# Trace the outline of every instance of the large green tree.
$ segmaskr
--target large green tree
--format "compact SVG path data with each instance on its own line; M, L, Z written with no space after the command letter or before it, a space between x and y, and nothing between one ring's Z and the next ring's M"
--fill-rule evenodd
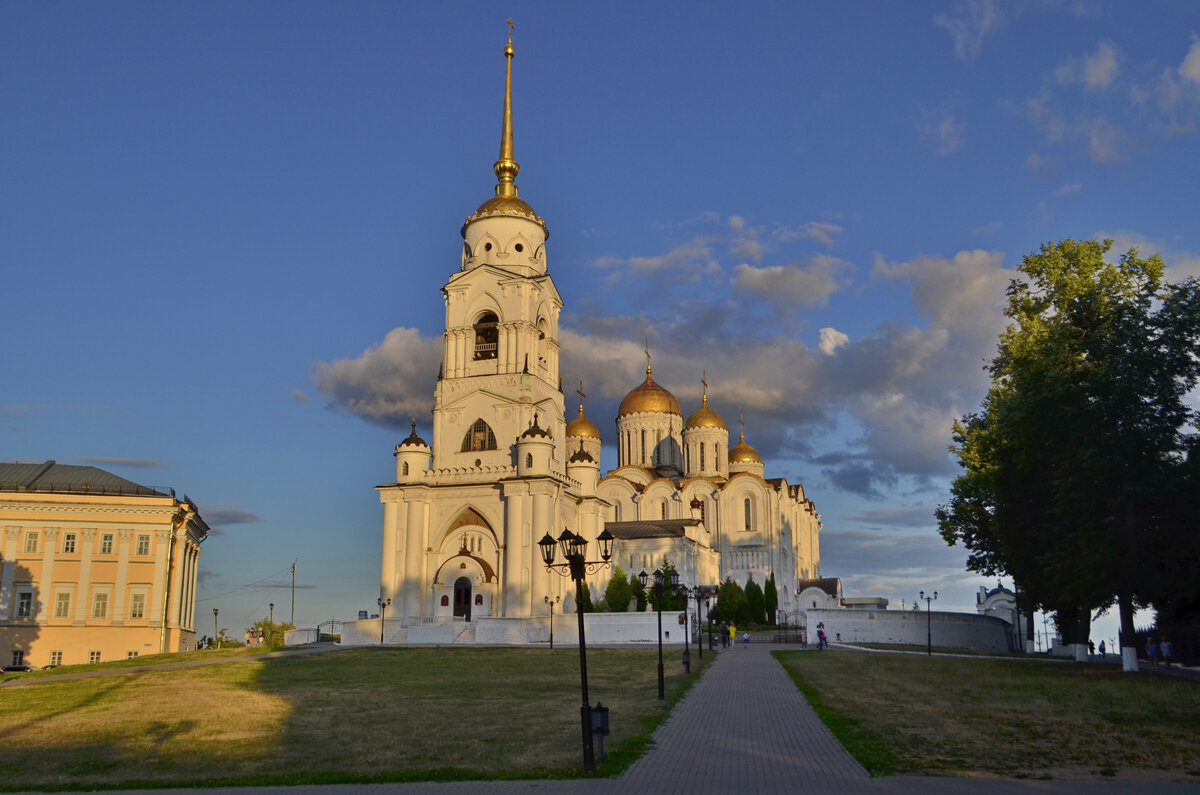
M717 604L717 614L720 621L742 625L748 624L749 619L749 613L745 594L742 588L732 578L728 578L719 586Z
M744 591L746 600L749 622L760 624L765 624L765 614L764 616L765 604L764 593L761 587L756 583L752 575L749 576Z
M775 580L774 572L772 571L766 581L764 588L764 607L767 623L773 626L776 622L776 617L778 610L778 592Z
M1063 631L1086 625L1090 610L1119 600L1127 669L1133 666L1133 603L1155 599L1151 552L1167 529L1164 506L1172 501L1163 491L1178 481L1196 416L1184 400L1200 374L1200 288L1193 279L1174 286L1163 280L1164 263L1157 255L1143 260L1134 249L1110 263L1111 242L1065 240L1048 244L1025 258L1009 288L1005 314L1011 322L988 369L993 382L981 411L956 424L954 449L964 469L952 487L950 502L937 510L941 532L950 544L961 542L971 551L968 567L988 574L1009 573L1032 602L1055 611ZM1085 631L1067 640L1085 641Z
M605 590L604 599L610 611L615 612L626 612L633 597L628 578L622 567L617 566L612 570L612 575Z

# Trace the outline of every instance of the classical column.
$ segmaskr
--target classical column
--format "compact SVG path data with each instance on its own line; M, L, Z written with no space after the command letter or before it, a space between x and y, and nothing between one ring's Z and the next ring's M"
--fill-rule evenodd
M132 544L133 531L129 529L121 529L117 531L118 557L116 573L116 585L117 593L115 597L117 606L122 604L127 583L128 562ZM152 614L153 610L150 605L145 605L143 619ZM114 616L121 615L114 605ZM155 594L150 594L146 598L153 599Z
M527 592L523 595L521 615L533 615L532 605L535 598L539 600L549 592L549 572L547 572L536 541L548 532L556 539L561 531L555 525L556 512L550 484L546 483L543 487L547 490L533 495L532 523L528 531L522 533L521 543L522 561L524 567L528 567L530 574Z
M174 600L172 605L169 600L169 610L173 609L173 616L169 612L177 627L182 625L182 591L183 565L186 542L186 530L179 528L173 530L173 536L175 540L170 590L170 598ZM170 626L170 619L167 626Z
M88 603L90 594L90 569L95 536L96 532L94 528L80 530L80 539L82 551L79 570L79 580L77 586L78 597L76 601L75 612L75 623L83 623L87 619L91 607ZM109 618L113 615L111 611L107 614Z
M396 567L399 548L397 541L398 530L397 526L398 516L398 497L390 494L385 499L383 506L384 514L382 541L380 584L380 594L383 599L392 599L394 603L398 602L398 595L396 591Z
M5 546L3 552L3 560L0 569L0 618L6 619L11 617L12 606L10 596L15 575L15 558L22 529L18 526L10 526L5 528Z
M155 545L155 558L153 587L151 597L152 604L150 612L152 621L164 627L168 624L165 612L168 606L166 600L168 596L166 579L168 566L169 541L171 537L171 530L160 529L153 533Z
M40 579L36 586L34 617L40 621L47 619L52 615L53 585L53 574L55 554L59 529L47 527L45 531L45 544L43 548L43 560Z
M423 536L424 502L417 499L411 499L406 503L405 552L405 564L400 586L403 596L401 602L403 612L398 617L417 617L423 615L422 604L423 592L429 588L422 575L423 569Z
M505 486L505 521L501 538L500 597L500 609L497 614L504 616L518 615L517 590L520 578L521 555L520 550L520 536L522 523L525 517L524 504L527 498L523 493L515 493Z

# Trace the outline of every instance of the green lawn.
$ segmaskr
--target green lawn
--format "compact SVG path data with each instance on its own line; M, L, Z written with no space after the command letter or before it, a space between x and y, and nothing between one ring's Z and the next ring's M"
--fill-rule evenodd
M107 788L204 782L275 783L562 776L578 775L581 763L579 661L576 649L370 649L261 660L237 660L221 665L127 673L72 680L45 677L35 684L0 689L0 789ZM656 650L591 649L588 655L590 698L611 707L611 733L601 774L617 773L636 757L667 709L656 700ZM668 704L677 699L690 683L677 664L667 666Z
M1023 778L1166 780L1200 781L1200 684L1190 681L1121 673L1119 666L1004 659L972 659L844 652L824 653L782 652L777 656L836 735L873 775L904 774L978 775Z

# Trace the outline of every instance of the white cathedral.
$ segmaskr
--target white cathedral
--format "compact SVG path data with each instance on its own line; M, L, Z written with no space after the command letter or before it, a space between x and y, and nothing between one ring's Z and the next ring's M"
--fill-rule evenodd
M501 144L495 193L463 222L461 264L443 288L446 310L443 362L434 391L432 445L413 433L396 446L395 482L376 487L384 507L380 605L390 626L405 627L496 618L542 621L561 598L559 611L575 609L571 581L545 569L537 542L566 528L592 542L604 528L616 538L612 562L629 573L650 572L670 560L685 585L715 586L730 577L744 587L751 576L760 586L774 573L781 612L799 608L801 591L819 576L820 517L801 485L764 477L764 461L741 435L733 446L725 420L709 406L706 391L700 406L686 418L677 399L653 379L648 352L645 380L622 400L616 421L617 469L600 476L601 433L584 414L582 384L577 417L567 420L560 376L559 320L564 303L548 271L547 225L518 194L512 132L512 43L509 35ZM597 600L613 571L608 567L587 578Z

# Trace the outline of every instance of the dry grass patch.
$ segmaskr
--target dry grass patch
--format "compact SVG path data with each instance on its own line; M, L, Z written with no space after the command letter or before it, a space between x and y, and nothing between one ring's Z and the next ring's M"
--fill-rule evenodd
M54 681L4 689L0 695L0 789L56 789L209 782L268 783L569 775L580 763L578 655L576 649L363 649L263 660L236 660L220 665ZM666 713L656 700L656 651L595 649L588 654L591 699L611 707L610 752L620 744L641 747L650 724ZM686 687L682 674L669 665L668 696L674 698Z
M821 701L831 717L823 716L846 745L872 772L1084 779L1173 780L1196 781L1200 774L1200 686L1193 682L1122 673L1117 666L859 653L782 653L780 658L809 698Z

